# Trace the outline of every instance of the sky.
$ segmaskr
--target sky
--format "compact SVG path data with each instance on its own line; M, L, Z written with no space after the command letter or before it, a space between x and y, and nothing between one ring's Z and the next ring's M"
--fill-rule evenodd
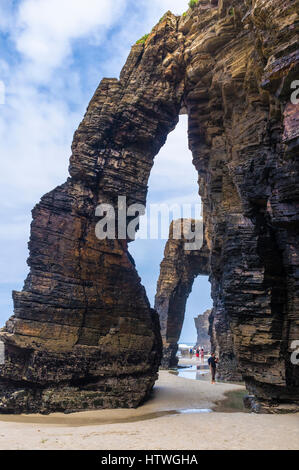
M82 0L0 0L0 237L0 325L4 324L13 311L11 290L21 290L28 271L26 261L32 208L39 200L41 196L66 180L70 150L73 134L84 115L87 105L102 77L118 77L132 45L155 25L167 10L180 14L187 9L187 0ZM198 202L196 175L187 141L187 118L183 115L176 129L170 134L166 144L158 155L150 178L148 202ZM138 271L146 288L149 299L153 303L160 263L163 255L165 240L138 240L130 244L130 250L135 259ZM186 319L180 341L193 342L196 336L193 317L211 306L210 287L206 277L198 277L187 305Z

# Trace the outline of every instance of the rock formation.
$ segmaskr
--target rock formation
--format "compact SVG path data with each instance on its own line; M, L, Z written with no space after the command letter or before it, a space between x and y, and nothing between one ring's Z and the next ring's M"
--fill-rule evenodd
M160 267L160 274L157 286L157 292L155 300L155 309L159 314L163 347L163 352L161 368L166 369L176 368L178 361L177 355L178 343L181 333L184 320L187 300L191 292L195 278L199 275L210 275L210 254L204 239L202 249L189 251L185 249L186 240L184 237L179 240L173 237L174 226L183 225L184 219L173 221L170 227L169 238L165 247L164 257ZM198 333L197 345L205 345L206 349L215 352L219 358L219 364L217 370L217 379L224 381L241 381L242 377L239 370L230 326L224 311L219 308L205 312L205 316L201 315L194 320ZM204 323L204 332L199 331Z
M199 178L199 189L204 208L205 237L210 256L210 276L215 314L228 324L239 364L250 393L256 397L251 400L255 410L274 411L299 408L299 367L292 361L293 341L299 339L298 260L298 214L299 186L298 181L299 112L294 85L298 75L297 24L298 0L224 0L214 1L200 0L196 6L180 17L167 13L145 40L134 46L119 79L103 79L74 138L70 166L70 177L66 183L44 196L34 210L30 241L29 273L22 292L14 292L14 314L0 335L5 344L5 364L0 367L0 410L6 412L67 410L114 406L136 406L147 397L155 381L160 360L161 344L156 313L151 310L128 250L127 240L98 240L95 235L97 204L105 202L116 207L118 196L126 196L129 204L145 202L149 175L154 157L165 142L167 135L176 125L180 112L185 111L189 117L189 143Z
M211 344L211 351L216 353L216 356L220 359L217 368L217 379L224 382L240 382L243 380L242 375L237 358L237 352L234 345L233 337L229 322L222 309L212 309L209 319L209 333Z
M210 310L206 310L204 313L199 315L195 318L194 319L195 325L197 332L197 337L196 346L203 348L204 348L205 352L210 352L211 350L211 340L209 334L210 325L210 321L209 319L212 312L211 308Z
M163 260L161 264L156 296L155 301L155 309L159 314L163 347L163 355L161 367L166 369L176 367L178 362L177 356L178 344L183 324L185 313L186 303L192 288L195 278L200 274L209 275L209 255L205 243L201 250L197 250L189 251L185 250L186 238L176 239L173 236L173 231L175 224L183 224L184 218L173 222L170 227L169 238L166 244Z

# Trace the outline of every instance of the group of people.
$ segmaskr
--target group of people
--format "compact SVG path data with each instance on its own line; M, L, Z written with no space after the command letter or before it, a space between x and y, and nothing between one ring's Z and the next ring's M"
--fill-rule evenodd
M215 353L212 353L208 360L208 364L210 369L211 375L211 383L214 384L216 383L215 380L217 366L218 362L218 358L216 357ZM196 356L197 359L201 358L201 361L204 362L204 360L205 352L203 348L197 347L196 349L190 348L190 357L193 357L194 351Z
M203 362L204 358L205 352L203 348L201 348L197 347L196 349L190 348L189 354L190 352L190 357L193 357L193 354L195 354L197 359L199 359L200 356Z
M196 357L198 360L200 356L201 358L202 363L204 361L204 357L205 353L203 348L199 349L198 347L196 350Z
M197 347L196 349L190 348L190 357L193 357L194 352L195 354L197 359L199 359L201 357L202 362L204 361L204 357L205 353L204 349L202 348Z

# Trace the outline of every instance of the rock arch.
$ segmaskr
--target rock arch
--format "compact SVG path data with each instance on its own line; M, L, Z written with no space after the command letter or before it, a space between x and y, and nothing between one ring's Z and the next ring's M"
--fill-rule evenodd
M290 87L298 71L295 30L298 1L254 1L220 0L218 5L201 0L181 18L167 13L144 42L133 47L119 79L104 79L92 99L73 141L69 178L66 183L44 196L34 209L30 241L29 273L22 292L14 292L14 313L0 334L5 346L5 364L0 367L0 410L5 412L71 410L100 407L137 406L147 397L156 379L161 353L161 341L156 313L151 309L127 248L127 239L99 242L95 237L95 208L102 201L116 206L118 194L127 196L128 203L145 202L148 178L155 156L176 124L180 110L185 107L189 117L189 142L199 179L199 187L204 206L205 236L209 251L214 312L224 316L229 323L240 366L249 389L256 397L257 409L278 409L283 406L298 408L299 373L297 365L291 362L292 341L299 338L298 310L298 146L298 105L290 102Z
M183 225L185 219L172 221L169 232L169 238L165 247L164 257L160 266L160 273L155 300L155 310L159 313L163 349L161 367L165 369L170 369L176 367L178 363L177 353L179 340L181 333L185 315L186 303L192 289L195 278L199 275L210 276L210 254L205 240L201 249L190 251L185 249L186 240L182 238L178 240L173 237L174 225ZM210 349L217 353L220 359L217 375L220 380L231 381L239 381L243 379L239 368L231 330L225 311L215 308L206 312L207 316L206 320L209 325L206 329L209 333ZM199 325L202 318L200 315L195 321L195 326ZM194 226L195 221L189 220Z
M192 289L195 278L200 274L209 275L210 271L209 262L209 252L205 243L201 250L186 251L185 246L186 241L183 236L180 240L173 237L174 225L183 225L184 219L180 219L172 222L170 227L169 238L166 244L163 261L161 262L160 273L155 300L155 309L159 314L163 347L163 355L161 365L165 369L176 367L178 362L176 355L178 348L178 343L183 325L186 303Z

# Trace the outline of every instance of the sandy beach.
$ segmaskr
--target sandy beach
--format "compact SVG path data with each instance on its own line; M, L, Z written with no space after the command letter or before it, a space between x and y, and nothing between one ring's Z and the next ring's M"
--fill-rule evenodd
M38 415L0 416L0 450L52 449L65 450L69 449L104 450L180 450L241 449L299 449L299 414L285 415L258 415L240 412L211 412L219 401L225 399L226 392L245 390L243 386L218 383L212 386L208 380L193 380L179 377L167 371L161 371L151 399L141 407L135 410L108 410L90 411L67 415L58 413L47 416Z

